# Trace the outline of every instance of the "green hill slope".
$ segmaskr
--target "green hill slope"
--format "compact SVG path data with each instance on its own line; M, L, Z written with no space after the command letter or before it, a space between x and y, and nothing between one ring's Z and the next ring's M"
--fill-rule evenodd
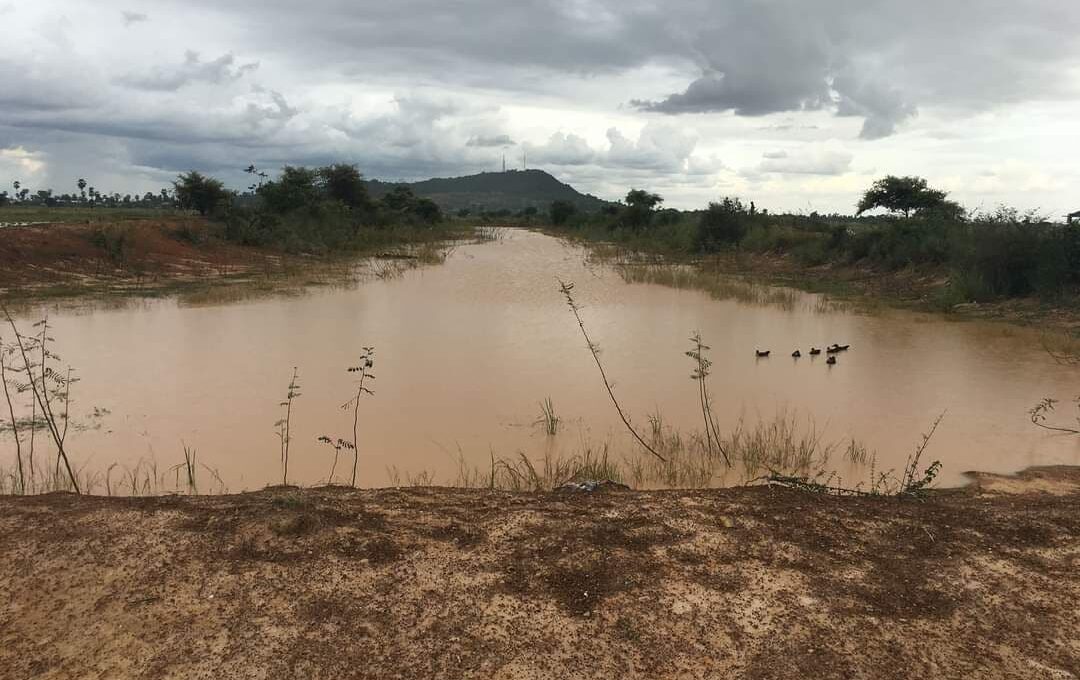
M554 200L566 201L575 205L579 210L589 212L598 210L610 203L591 195L581 193L542 170L509 171L503 172L488 172L456 178L437 178L411 183L396 183L371 180L367 182L371 196L380 198L397 186L408 186L417 196L432 199L445 211L455 211L466 208L475 212L505 210L517 211L529 207L546 210Z

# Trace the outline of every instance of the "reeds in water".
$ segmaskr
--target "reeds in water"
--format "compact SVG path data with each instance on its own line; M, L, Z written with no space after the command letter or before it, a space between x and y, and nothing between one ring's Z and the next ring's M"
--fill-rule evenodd
M643 265L619 265L616 270L626 283L642 283L663 285L677 289L702 290L717 299L738 301L747 304L777 306L785 310L794 310L803 296L792 289L760 284L737 277L704 271L694 265L654 264Z
M557 434L561 426L561 418L556 414L552 399L548 395L540 404L541 415L534 422L534 424L540 426L546 435L553 436Z

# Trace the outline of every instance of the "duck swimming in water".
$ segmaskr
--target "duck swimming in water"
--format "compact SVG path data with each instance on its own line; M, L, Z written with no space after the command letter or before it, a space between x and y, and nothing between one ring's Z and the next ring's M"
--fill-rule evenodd
M833 356L829 356L826 362L829 365L836 365L837 363L837 359L835 355L831 355Z
M809 352L809 354L813 356L820 355L822 351L820 348L816 348L812 347Z
M802 356L800 350L796 349L792 354L791 356L794 358L799 358Z
M756 357L760 358L769 357L771 350L755 350Z

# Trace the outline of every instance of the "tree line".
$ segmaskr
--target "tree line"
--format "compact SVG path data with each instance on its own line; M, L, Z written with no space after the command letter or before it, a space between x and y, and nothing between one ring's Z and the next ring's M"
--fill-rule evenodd
M362 238L366 228L377 229L395 226L433 227L443 220L442 212L432 200L415 196L408 187L397 187L379 200L370 197L362 175L355 165L333 164L315 168L286 165L274 180L253 165L244 170L252 177L252 184L241 194L227 190L221 181L194 170L180 175L174 184L177 207L211 217L224 225L224 236L228 240L247 245L280 245L293 250L343 249Z
M149 191L139 194L102 193L83 178L79 178L76 183L77 192L58 193L53 189L31 189L18 180L12 181L13 192L5 190L0 191L0 207L7 205L15 205L49 207L58 207L159 208L172 208L176 199L169 188L163 188L157 193Z
M372 199L358 167L347 164L333 164L316 168L285 166L276 178L250 164L244 171L251 177L251 184L242 192L228 190L222 181L195 170L180 174L170 187L138 196L100 193L83 178L76 181L77 193L56 194L51 190L32 191L17 180L13 183L14 193L0 192L0 205L54 207L175 209L194 212L212 219L226 240L247 245L273 245L292 250L316 251L333 248L347 248L366 236L366 231L396 227L431 228L444 220L439 206L429 199L415 196L408 187L398 186L379 200Z
M632 248L683 257L730 251L785 255L808 267L828 265L866 265L885 270L919 267L944 269L950 281L935 301L943 306L1004 297L1036 295L1044 299L1070 300L1080 287L1080 226L1052 222L1034 212L1025 213L1003 205L992 211L971 213L920 177L887 176L873 183L860 197L854 215L806 215L772 214L740 199L728 196L694 212L662 209L663 197L641 189L631 189L621 203L604 208L599 214L581 214L566 202L552 202L547 213L552 226L586 238L620 242Z

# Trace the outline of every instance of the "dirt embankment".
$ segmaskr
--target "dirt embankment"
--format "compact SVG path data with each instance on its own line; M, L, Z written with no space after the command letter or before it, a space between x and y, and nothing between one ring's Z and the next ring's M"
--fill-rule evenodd
M170 218L6 227L0 228L0 298L26 299L94 292L137 292L152 293L168 287L217 279L232 279L279 274L299 264L304 258L287 256L273 250L234 245L212 237L210 226L205 220L195 217Z
M68 495L0 499L0 677L5 678L768 678L1080 678L1080 471L1041 468L1018 478L980 477L973 489L937 493L925 502L821 497L781 489L749 488L716 491L620 492L539 495L452 489L314 490L275 489L226 497L127 499L81 498Z

